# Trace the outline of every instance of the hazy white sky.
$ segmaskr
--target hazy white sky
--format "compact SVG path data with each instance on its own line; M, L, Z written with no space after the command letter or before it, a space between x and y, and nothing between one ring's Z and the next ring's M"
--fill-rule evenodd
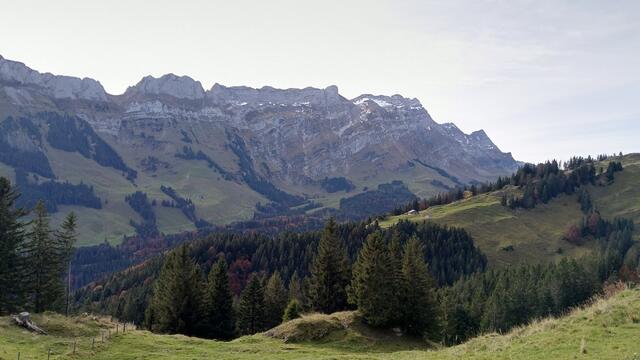
M519 1L454 1L332 1L231 0L226 1L56 0L0 0L0 54L43 72L99 79L109 93L119 94L148 74L159 76L169 72L191 76L209 88L216 82L226 85L293 87L337 85L344 96L351 98L363 93L396 94L419 98L437 122L454 122L466 132L483 128L503 151L511 151L518 160L533 161L584 154L640 151L640 1Z

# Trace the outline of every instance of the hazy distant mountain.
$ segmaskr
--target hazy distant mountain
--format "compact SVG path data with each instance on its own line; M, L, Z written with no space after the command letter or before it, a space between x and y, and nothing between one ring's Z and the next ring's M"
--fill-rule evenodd
M86 241L118 237L144 225L165 232L175 232L210 223L218 224L254 217L257 202L260 214L314 211L328 211L363 193L401 189L400 202L413 194L424 196L461 184L490 180L513 171L518 166L511 154L501 152L482 130L466 135L453 124L437 124L419 101L398 96L362 95L350 100L340 96L337 87L293 89L227 87L217 84L205 92L200 82L187 77L170 74L157 78L148 75L121 95L108 95L98 81L39 73L22 64L0 57L0 151L0 174L21 182L26 201L36 199L38 195L49 196L49 208L54 211L60 206L78 207ZM378 185L401 180L398 186L378 189ZM140 196L124 198L138 191L145 192L146 199Z

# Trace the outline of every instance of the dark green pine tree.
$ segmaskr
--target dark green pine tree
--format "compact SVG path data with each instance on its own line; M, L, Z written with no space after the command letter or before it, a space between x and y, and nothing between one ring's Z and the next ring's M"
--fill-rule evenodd
M351 283L349 290L349 301L357 306L367 323L373 326L387 326L396 318L394 311L396 302L395 297L393 261L380 231L376 231L368 236L362 248L354 265Z
M15 208L15 202L19 195L6 178L0 176L0 290L0 315L20 310L24 304L25 298L25 281L22 277L25 266L24 259L22 255L25 243L25 230L24 221L20 220L27 214L24 210Z
M288 296L287 291L282 282L279 272L275 271L269 279L265 288L264 294L265 302L265 308L266 328L271 328L278 325L282 322L283 315L288 302Z
M259 277L254 274L249 281L245 288L242 292L237 315L238 319L237 324L238 332L244 335L254 334L261 331L265 330L265 325L266 321L265 316L265 309L264 292Z
M342 242L337 234L336 223L334 219L329 219L326 225L318 245L317 252L312 264L309 291L309 295L311 303L313 309L325 313L330 313L346 309L347 304L347 299L346 288L349 282L350 276L349 263L346 250Z
M497 331L501 332L506 330L510 321L509 316L509 312L512 302L509 296L511 294L508 292L509 286L509 279L506 273L500 276L493 291L487 300L481 322L481 327L486 330L493 331Z
M69 315L71 284L71 263L74 245L77 239L77 234L76 230L77 226L77 218L74 212L72 212L67 215L60 228L55 234L56 246L57 247L61 257L61 263L64 267L63 271L66 279L65 284L65 315Z
M187 251L187 245L185 244L169 254L164 263L157 281L151 304L152 319L150 319L153 330L165 333L178 333L188 335L196 335L202 312L202 281L200 272L196 264L190 257Z
M233 303L233 296L230 289L227 264L224 257L220 257L209 273L207 287L207 291L205 297L206 317L204 320L204 328L202 332L203 335L212 338L226 340L233 338L235 330L235 325Z
M429 272L428 267L424 259L424 250L422 245L414 235L405 245L402 270L403 278L402 304L404 309L403 314L403 327L407 333L414 335L422 335L433 336L437 330L437 314L435 300L435 283Z
M30 289L30 297L34 312L38 313L48 310L56 310L60 308L64 298L64 293L62 281L62 259L50 228L49 219L46 208L43 202L39 200L34 209L34 218L30 235L30 239L26 248L26 259L28 271L26 275L26 279Z

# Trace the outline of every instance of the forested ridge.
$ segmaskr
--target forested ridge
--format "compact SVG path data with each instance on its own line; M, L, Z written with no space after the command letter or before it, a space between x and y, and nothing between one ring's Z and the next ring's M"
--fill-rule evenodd
M472 196L502 190L509 185L520 190L520 194L502 194L502 205L512 208L521 208L530 209L541 203L545 203L561 194L573 194L583 185L593 184L604 185L614 180L615 172L624 170L622 164L618 159L622 158L622 153L618 155L600 155L596 158L588 157L574 157L564 163L564 167L556 160L540 163L536 165L527 163L522 166L513 174L507 177L500 177L494 182L461 186L425 199L415 199L403 206L395 208L392 212L393 215L398 215L411 210L421 211L432 206L449 204L462 199L466 196ZM602 167L596 170L596 163L606 160L610 160L606 169Z

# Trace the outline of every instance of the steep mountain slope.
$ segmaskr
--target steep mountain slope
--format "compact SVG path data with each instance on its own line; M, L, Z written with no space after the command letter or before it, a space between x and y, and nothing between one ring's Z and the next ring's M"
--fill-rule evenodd
M354 313L341 313L309 316L283 325L271 333L297 338L297 341L286 341L261 334L245 337L229 342L221 342L187 337L179 335L159 335L137 330L115 333L115 325L105 320L88 318L68 319L58 315L35 316L35 322L52 331L50 336L32 335L9 323L8 318L0 318L0 359L14 359L19 351L24 358L45 357L48 349L52 349L54 359L74 358L89 359L137 359L144 358L167 359L202 358L231 359L332 359L336 358L363 359L515 359L583 359L636 359L640 350L637 340L640 323L637 316L640 311L640 290L623 290L608 299L600 299L561 318L541 320L503 335L493 334L484 335L457 346L442 348L378 330L371 329L360 323ZM100 342L102 334L107 334L108 328L111 335L104 343ZM97 339L95 350L91 350L91 338ZM77 355L71 355L75 343Z
M591 242L580 245L572 244L562 238L568 225L580 223L584 215L581 211L577 195L562 195L546 204L539 204L533 209L511 209L500 204L502 195L506 191L516 191L512 189L475 196L446 205L434 206L418 214L390 216L380 223L382 227L390 226L401 219L418 222L427 220L442 224L465 228L472 236L476 245L487 255L490 266L501 266L525 262L547 261L569 255L578 256L591 250ZM623 217L632 219L636 225L636 235L640 224L640 192L636 185L640 182L640 154L627 154L621 160L624 167L623 171L615 174L615 180L606 186L590 185L586 187L595 206L605 218ZM606 169L609 159L599 163L596 167Z
M222 224L254 217L310 211L339 209L341 199L376 190L378 185L400 180L415 195L425 196L459 184L490 180L512 172L518 166L509 153L502 153L482 130L466 135L452 124L437 124L418 100L395 96L362 95L352 100L341 97L336 87L295 89L228 87L217 84L206 92L200 83L188 77L170 74L157 78L148 76L119 96L108 95L98 81L39 73L20 63L0 58L0 125L0 147L6 155L0 157L0 174L22 181L23 189L36 192L39 185L55 188L59 182L69 181L68 190L76 197L49 200L49 210L79 210L83 243L108 240L115 242L134 231L134 225L146 222L125 201L125 196L141 190L157 205L153 207L159 232L175 232L213 224ZM81 184L89 185L102 206L87 206L87 190ZM162 190L163 185L174 190L173 196ZM26 175L15 178L14 169Z

